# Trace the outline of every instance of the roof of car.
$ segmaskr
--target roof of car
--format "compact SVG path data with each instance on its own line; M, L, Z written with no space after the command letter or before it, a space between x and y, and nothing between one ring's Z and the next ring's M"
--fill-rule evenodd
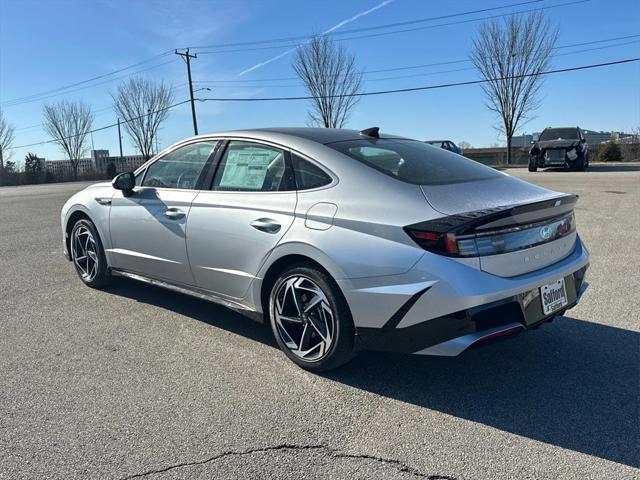
M210 134L218 136L235 135L251 136L253 134L258 137L262 137L271 133L273 134L294 136L320 143L325 144L341 141L354 140L360 139L368 137L362 135L359 130L349 129L319 128L285 127L280 127L276 128L265 128L240 130L225 132L218 132ZM399 136L380 133L380 138L404 138Z

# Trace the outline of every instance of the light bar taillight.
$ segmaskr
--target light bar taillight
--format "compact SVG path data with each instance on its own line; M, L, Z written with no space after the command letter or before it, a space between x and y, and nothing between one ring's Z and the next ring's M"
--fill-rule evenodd
M539 222L494 230L477 230L472 233L442 232L430 231L414 226L405 227L405 230L417 244L426 250L450 256L463 257L474 257L501 254L532 247L553 241L568 235L575 231L575 214L571 212L560 217ZM420 223L420 227L426 226Z

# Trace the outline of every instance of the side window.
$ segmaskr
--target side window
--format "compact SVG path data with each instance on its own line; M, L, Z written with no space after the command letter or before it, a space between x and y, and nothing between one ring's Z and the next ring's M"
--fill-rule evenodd
M266 192L295 190L291 171L286 162L285 152L280 149L261 144L242 141L230 141L214 177L213 189L221 191L259 191Z
M331 177L318 167L294 154L292 154L293 169L298 190L304 190L322 187L331 183L332 179Z
M218 141L204 141L183 146L163 156L148 167L142 186L162 188L194 189L198 179L204 168L209 156L213 153Z

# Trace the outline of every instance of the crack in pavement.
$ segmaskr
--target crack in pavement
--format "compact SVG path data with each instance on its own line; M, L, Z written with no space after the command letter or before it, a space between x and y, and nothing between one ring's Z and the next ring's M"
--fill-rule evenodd
M121 480L130 480L156 474L161 474L176 469L184 467L203 465L231 456L241 456L280 450L323 450L329 453L333 458L346 458L353 459L370 460L394 466L400 472L407 473L416 477L423 478L430 480L457 480L453 477L438 475L429 475L421 472L417 469L408 465L400 460L386 458L365 454L353 454L341 452L331 447L321 444L300 445L283 443L273 446L249 449L241 451L231 450L222 452L218 454L203 460L188 462L176 463L163 468L151 470L122 477Z

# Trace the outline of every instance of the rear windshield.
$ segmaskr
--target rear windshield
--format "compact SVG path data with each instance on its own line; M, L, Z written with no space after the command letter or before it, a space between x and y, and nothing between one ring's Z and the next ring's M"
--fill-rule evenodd
M579 140L578 130L575 128L554 128L552 129L545 129L541 134L539 138L540 141L547 141L560 139L567 140Z
M423 185L436 185L466 182L493 178L502 175L491 168L464 157L419 141L402 139L361 139L357 140L336 142L326 145L346 155L388 175L408 183Z

